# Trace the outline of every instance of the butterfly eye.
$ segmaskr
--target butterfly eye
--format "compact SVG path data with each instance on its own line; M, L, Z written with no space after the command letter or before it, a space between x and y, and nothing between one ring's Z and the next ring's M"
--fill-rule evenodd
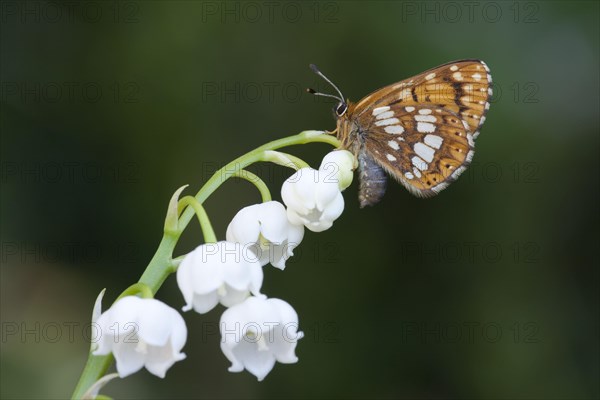
M346 113L347 109L347 105L344 103L340 103L336 106L335 111L336 115L339 117L343 116Z

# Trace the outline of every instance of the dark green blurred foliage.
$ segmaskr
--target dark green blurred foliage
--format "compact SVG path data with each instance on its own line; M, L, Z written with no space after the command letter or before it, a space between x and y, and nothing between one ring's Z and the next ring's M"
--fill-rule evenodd
M248 373L229 374L216 332L220 311L203 316L185 313L189 331L185 362L178 363L163 381L145 372L110 384L103 393L120 398L429 398L580 399L598 398L598 112L599 108L598 3L569 1L540 2L305 2L301 3L158 1L56 3L2 2L1 50L2 264L2 328L1 393L4 398L69 397L88 352L83 333L98 291L107 286L106 305L138 277L158 245L167 202L174 190L186 183L195 192L217 167L262 143L306 129L334 129L330 102L301 92L307 86L327 89L306 67L310 62L318 64L354 102L374 89L454 59L481 58L491 67L497 94L479 139L473 165L457 182L433 200L415 199L398 184L391 184L383 201L374 208L359 210L355 183L345 192L346 210L333 228L320 234L309 233L285 272L266 266L263 293L286 300L297 309L306 338L298 345L299 364L277 366L262 384ZM237 209L260 199L246 182L231 181L205 203L220 238ZM280 184L291 172L260 164L252 169L266 179L277 199ZM157 296L178 309L184 302L171 278ZM322 144L289 150L316 164L328 148ZM200 230L193 223L178 248L182 254L201 242Z

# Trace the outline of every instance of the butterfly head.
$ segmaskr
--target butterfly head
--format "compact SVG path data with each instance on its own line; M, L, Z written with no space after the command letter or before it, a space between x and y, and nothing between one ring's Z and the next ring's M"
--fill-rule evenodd
M348 109L348 104L347 106L346 102L340 101L334 108L334 112L336 117L339 118L343 117L346 113Z

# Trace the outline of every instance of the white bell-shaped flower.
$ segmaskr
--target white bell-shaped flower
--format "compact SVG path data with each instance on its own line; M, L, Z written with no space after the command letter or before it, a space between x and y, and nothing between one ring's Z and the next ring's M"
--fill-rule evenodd
M335 150L330 152L325 156L320 165L319 170L325 172L326 179L333 179L337 180L340 190L345 190L352 182L354 174L354 170L357 165L357 161L353 154L346 150Z
M182 311L193 309L199 313L205 313L211 310L219 303L227 307L240 303L251 294L259 297L263 279L263 271L256 255L252 250L237 243L222 241L221 242L203 244L185 256L177 270L177 281L186 303Z
M304 226L291 224L288 219L285 207L281 203L274 201L267 202L246 207L237 213L227 228L226 237L227 241L239 243L251 249L257 256L262 267L270 262L275 267L283 270L287 259L293 255L293 249L298 246L304 235Z
M344 201L336 176L324 170L316 170L307 167L299 170L284 182L281 191L282 198L287 207L287 215L291 223L298 225L302 224L308 229L314 232L321 232L331 227L334 220L340 216L344 208Z
M295 352L297 341L303 337L303 333L298 331L298 317L296 312L287 302L277 299L250 297L242 303L227 309L223 314L220 321L221 343L221 349L232 365L227 369L231 372L240 372L245 369L257 377L259 381L263 380L272 369L277 361L281 363L294 363L298 361Z
M138 371L144 366L151 373L163 379L167 370L176 362L184 359L186 355L181 352L187 338L187 330L184 320L176 310L155 299L140 298L135 296L127 296L115 302L113 306L99 316L95 323L100 336L97 349L92 354L101 355L114 354L118 374L122 378Z

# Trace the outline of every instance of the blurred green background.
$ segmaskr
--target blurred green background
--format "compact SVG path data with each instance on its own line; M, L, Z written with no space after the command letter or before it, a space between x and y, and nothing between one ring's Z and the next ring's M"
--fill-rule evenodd
M599 3L570 1L484 2L260 2L180 1L82 2L4 1L1 7L1 245L1 394L3 398L68 398L87 357L86 325L97 293L106 286L105 306L138 278L159 243L167 202L175 189L189 182L194 193L216 168L262 143L307 129L334 129L330 102L301 92L307 86L327 88L306 66L315 62L354 102L373 90L451 60L473 57L485 60L492 70L496 96L478 142L473 165L459 180L435 199L418 200L393 182L382 202L373 208L359 210L355 183L345 192L346 210L330 231L309 233L284 272L266 266L263 293L284 299L296 308L306 337L298 344L299 364L277 366L261 384L250 373L232 374L219 348L217 325L222 308L203 316L185 313L190 335L184 351L189 357L173 367L163 381L144 371L110 384L102 393L119 398L418 398L589 399L599 397L598 306ZM205 203L220 238L238 208L260 201L257 192L245 182L231 181ZM267 181L278 200L280 185L291 171L261 164L253 169ZM178 310L184 304L174 279L169 279L157 296ZM317 144L289 150L316 165L329 148ZM200 243L201 232L193 223L177 248L180 255Z

